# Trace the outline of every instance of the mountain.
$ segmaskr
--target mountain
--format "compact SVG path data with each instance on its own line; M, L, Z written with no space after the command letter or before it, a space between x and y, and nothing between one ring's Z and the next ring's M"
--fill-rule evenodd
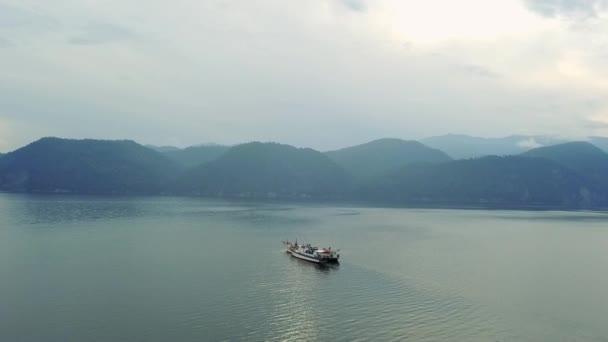
M417 141L408 141L397 139L380 139L368 143L325 153L328 157L349 172L356 178L362 180L383 176L388 173L409 164L416 163L437 163L451 161L450 157L442 151L428 147Z
M578 208L602 206L606 204L606 195L597 191L589 182L574 171L547 159L516 156L501 157L491 156L477 159L458 160L446 163L407 166L376 183L369 184L360 190L359 195L364 199L433 206L446 205L492 206L501 207L530 207L537 206L567 208Z
M464 135L449 134L447 135L439 136L422 139L421 142L428 146L441 150L456 159L473 158L490 155L496 155L500 156L511 155L516 155L531 149L539 147L557 144L565 142L563 139L547 136L535 136L515 135L499 138L483 138Z
M579 142L571 142L545 147L538 148L530 150L522 154L522 156L550 159L566 166L576 169L583 169L589 166L594 167L608 165L608 154L596 146L588 142L581 141Z
M253 142L232 147L217 159L189 170L178 182L177 188L180 193L190 193L213 196L265 197L292 198L329 198L342 197L349 190L351 183L348 173L322 153L308 148L297 148L282 144Z
M220 145L201 145L197 146L194 146L183 149L172 150L164 151L163 154L167 157L180 164L185 167L193 167L216 159L227 151L231 147Z
M180 169L175 163L158 153L132 141L73 140L54 138L44 138L6 155L0 161L0 189L7 191L46 192L65 192L95 194L127 193L160 193Z
M473 159L452 160L444 153L415 142L392 139L384 139L324 154L315 150L274 143L253 142L228 148L221 146L201 146L182 150L192 152L197 159L182 159L181 164L197 166L186 168L167 155L177 151L158 152L131 141L77 140L44 138L0 157L0 191L25 192L64 192L86 194L156 194L167 193L256 198L284 198L348 199L406 205L439 206L478 206L502 208L519 207L535 207L573 209L580 208L605 208L608 204L608 154L589 142L573 142L532 149L517 156L490 156Z
M608 187L608 154L589 142L572 142L562 144L534 149L522 154L522 156L548 159L560 164L573 170L592 181L598 185Z

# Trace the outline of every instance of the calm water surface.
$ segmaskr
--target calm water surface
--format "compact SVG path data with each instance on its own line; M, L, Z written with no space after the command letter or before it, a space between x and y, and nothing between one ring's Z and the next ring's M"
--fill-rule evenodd
M600 213L389 209L304 204L278 204L175 198L109 198L17 195L0 194L0 341L404 341L608 341L608 215ZM280 240L295 237L342 249L342 263L339 267L323 268L291 258L282 250Z

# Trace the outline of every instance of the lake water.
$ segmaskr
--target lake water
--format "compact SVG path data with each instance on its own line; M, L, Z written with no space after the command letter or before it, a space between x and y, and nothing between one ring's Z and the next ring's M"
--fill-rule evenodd
M255 203L181 198L110 198L0 194L0 341L405 341L608 341L608 215L603 213L393 209L371 208L344 205ZM341 265L325 268L289 257L282 248L281 239L295 238L341 249Z

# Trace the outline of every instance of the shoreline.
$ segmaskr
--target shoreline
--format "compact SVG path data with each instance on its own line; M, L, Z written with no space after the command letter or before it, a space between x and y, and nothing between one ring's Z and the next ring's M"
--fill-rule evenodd
M161 198L192 199L237 203L284 204L339 206L358 208L412 209L461 210L500 211L549 211L582 212L608 213L608 208L598 207L578 207L543 205L523 205L511 204L507 205L487 204L444 203L394 202L345 199L302 198L284 197L273 198L263 197L219 196L206 196L175 194L141 194L133 193L129 194L123 193L87 193L65 192L15 192L0 190L0 195L5 194L11 196L31 196L45 198L59 198L74 199L80 197L86 198L109 199Z

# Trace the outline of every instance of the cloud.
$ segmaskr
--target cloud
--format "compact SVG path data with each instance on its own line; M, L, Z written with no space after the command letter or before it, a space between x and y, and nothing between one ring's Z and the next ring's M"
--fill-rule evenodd
M332 149L388 135L412 139L451 131L488 136L513 134L586 134L595 131L585 124L588 117L608 105L607 70L601 54L608 28L599 24L584 32L573 30L561 20L548 20L531 12L521 0L464 0L460 2L404 0L355 1L351 0L305 1L296 6L283 0L235 1L219 0L180 0L177 5L168 5L166 0L43 1L37 0L1 0L0 13L0 36L11 40L0 52L0 121L11 122L11 137L3 137L13 148L44 135L73 137L132 138L144 143L189 145L207 141L230 144L251 140L271 140L323 149ZM52 28L39 25L34 18L57 24ZM586 105L591 98L599 102L592 108ZM9 5L13 14L2 12ZM436 11L438 5L446 6L444 11Z
M603 111L600 111L592 115L589 115L587 118L588 121L587 124L589 128L598 129L604 129L608 128L608 106L605 108L603 108Z
M490 78L496 78L500 77L500 74L491 70L490 69L480 65L472 64L464 64L457 67L461 69L461 70L473 76L485 77Z
M55 29L59 26L58 22L42 12L39 12L15 6L0 3L0 29L15 28L21 28L28 27L28 28Z
M354 11L361 12L365 10L366 8L365 0L339 0L343 5L350 9Z
M587 19L585 18L597 17L599 13L607 9L608 7L608 0L524 0L529 9L545 17L565 17Z
M0 48L4 48L13 46L13 43L7 39L0 37Z
M96 23L94 24L89 24L82 28L82 32L70 38L69 40L70 44L83 45L102 44L135 38L135 34L126 28L115 25L104 23Z
M542 147L543 145L538 142L533 138L529 138L527 139L522 140L518 142L517 141L517 146L523 149L532 149Z

